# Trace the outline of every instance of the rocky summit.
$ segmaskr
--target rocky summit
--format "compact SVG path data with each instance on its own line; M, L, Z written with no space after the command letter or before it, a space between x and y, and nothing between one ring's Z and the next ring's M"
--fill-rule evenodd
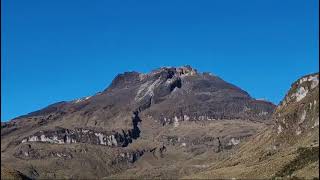
M210 73L201 73L190 66L181 67L163 67L146 74L135 72L127 72L117 75L109 86L104 90L94 95L67 102L58 102L42 109L14 119L8 122L1 122L1 175L12 174L16 177L36 179L51 179L79 178L84 179L135 178L232 178L281 177L294 174L303 177L305 172L312 172L319 161L315 157L311 157L310 163L303 160L302 167L289 170L291 166L286 169L296 158L292 155L281 162L275 161L274 170L259 172L252 167L261 167L271 159L287 153L296 153L298 158L301 153L313 154L318 149L319 113L318 107L319 75L313 74L304 77L295 82L280 105L276 106L269 102L252 98L248 93L236 86L225 81ZM319 174L308 173L317 178ZM249 158L249 154L254 152L254 156ZM293 149L300 148L299 152Z

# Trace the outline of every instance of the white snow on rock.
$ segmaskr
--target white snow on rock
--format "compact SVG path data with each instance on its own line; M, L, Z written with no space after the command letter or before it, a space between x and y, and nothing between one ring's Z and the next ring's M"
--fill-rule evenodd
M186 146L186 143L182 143L181 146L184 147Z
M188 115L184 115L184 120L186 121L190 120L190 117Z

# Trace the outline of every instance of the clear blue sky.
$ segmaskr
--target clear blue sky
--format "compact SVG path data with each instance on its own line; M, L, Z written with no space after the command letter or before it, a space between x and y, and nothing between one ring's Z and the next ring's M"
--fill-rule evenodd
M5 121L41 108L58 101L69 100L94 94L106 88L117 74L126 71L134 71L146 72L161 66L177 66L189 64L201 72L209 71L249 92L255 98L265 98L276 104L281 100L293 81L303 75L319 71L318 52L319 43L318 38L318 0L171 0L18 0L2 0L1 28L1 120Z

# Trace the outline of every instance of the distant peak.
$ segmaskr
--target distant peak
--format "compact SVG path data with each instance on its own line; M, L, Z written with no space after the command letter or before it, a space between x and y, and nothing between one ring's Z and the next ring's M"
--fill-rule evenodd
M144 81L147 79L155 81L159 78L169 79L174 78L183 78L189 76L193 76L198 75L198 74L197 70L188 65L178 67L166 66L155 69L148 73L140 73L135 71L127 72L122 73L117 75L114 79L111 84L105 91L110 88L113 89L111 88L119 87L117 88L125 87L129 86L131 84L135 84L139 82Z

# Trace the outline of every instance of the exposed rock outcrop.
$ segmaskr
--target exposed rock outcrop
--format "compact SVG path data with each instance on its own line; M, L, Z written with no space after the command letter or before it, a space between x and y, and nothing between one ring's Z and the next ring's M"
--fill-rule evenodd
M278 137L277 140L280 143L294 143L302 137L309 133L319 126L319 73L308 75L301 78L292 84L290 89L283 100L277 108L274 114L275 124L275 131Z

